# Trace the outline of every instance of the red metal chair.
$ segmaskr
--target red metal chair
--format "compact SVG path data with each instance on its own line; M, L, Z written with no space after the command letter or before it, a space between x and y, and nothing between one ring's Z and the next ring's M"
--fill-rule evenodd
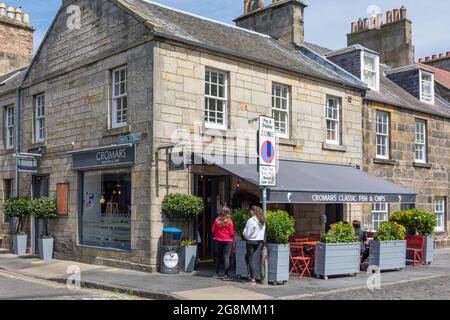
M413 265L414 267L417 263L424 264L424 256L423 258L424 250L424 243L425 239L424 236L409 236L404 239L407 241L407 252L409 252L413 255L412 262L413 260Z
M311 276L310 268L312 259L311 257L307 257L304 253L304 248L302 244L296 243L290 243L290 258L292 265L290 272L290 276L294 273L299 274L301 279L305 275Z
M311 233L309 237L309 241L321 241L321 234L315 234Z
M309 237L303 236L305 237L295 237L294 239L295 243L300 243L309 241Z

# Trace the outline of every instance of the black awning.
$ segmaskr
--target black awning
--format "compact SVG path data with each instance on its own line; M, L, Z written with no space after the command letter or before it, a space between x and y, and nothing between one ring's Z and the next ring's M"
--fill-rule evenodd
M268 188L268 203L373 203L378 202L415 204L416 196L415 192L380 178L372 176L352 166L280 160L277 178L277 187ZM256 159L242 158L235 158L234 161L227 161L223 164L213 164L248 182L258 186L258 176Z

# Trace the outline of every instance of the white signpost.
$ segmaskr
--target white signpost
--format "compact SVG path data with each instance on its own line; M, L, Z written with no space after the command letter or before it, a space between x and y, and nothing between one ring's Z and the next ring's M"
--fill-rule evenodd
M267 187L276 187L277 163L277 156L275 119L260 115L259 121L258 144L258 152L259 158L258 162L259 182L260 187L262 187L263 209L264 214L266 215L267 209ZM265 244L262 249L263 284L268 285L268 256L267 247Z

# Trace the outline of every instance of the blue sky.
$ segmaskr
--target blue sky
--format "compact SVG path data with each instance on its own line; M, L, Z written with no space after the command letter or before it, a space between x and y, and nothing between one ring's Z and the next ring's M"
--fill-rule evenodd
M338 49L346 46L346 35L350 30L350 23L360 17L366 17L368 8L375 5L384 13L388 9L400 8L403 4L409 9L408 15L413 22L414 42L416 50L416 58L439 53L450 51L450 24L447 19L450 11L450 2L446 0L437 0L429 1L407 0L326 0L305 0L309 5L305 14L305 34L306 40L332 49ZM157 2L214 19L229 23L236 17L242 14L243 8L243 0L156 0ZM35 48L37 48L60 5L61 0L6 0L6 4L14 6L22 6L23 10L30 13L32 23L36 30L35 37ZM264 0L269 4L272 0Z

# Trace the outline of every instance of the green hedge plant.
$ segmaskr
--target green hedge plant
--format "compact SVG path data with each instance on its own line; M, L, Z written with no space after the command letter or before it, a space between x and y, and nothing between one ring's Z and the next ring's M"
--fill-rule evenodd
M412 209L408 210L404 210L396 212L392 214L389 220L397 223L404 226L408 235L419 235L428 236L432 234L437 224L436 218L434 214L423 211L416 209Z
M404 240L404 239L406 235L406 231L405 227L395 222L391 221L392 222L385 222L381 224L379 228L374 237L374 240L379 241L389 241Z
M338 222L333 229L329 230L327 234L322 235L321 240L322 243L352 243L359 242L359 238L358 238L352 225L342 222Z
M204 203L202 198L193 195L177 194L168 194L164 199L162 205L162 211L167 217L175 219L188 219L196 217L202 212L204 211Z
M32 200L30 203L30 211L32 215L33 215L35 219L44 221L44 234L41 235L41 238L50 238L48 231L48 221L56 219L58 217L56 199L49 197L42 197Z
M267 242L273 244L287 244L289 240L295 233L295 222L294 218L289 215L286 211L278 210L276 211L268 211L266 216L267 236Z
M250 211L246 209L242 209L241 208L237 209L234 209L232 216L235 232L242 238L240 239L244 239L243 232L246 226L247 222L251 217Z
M190 239L186 239L186 240L181 241L180 245L181 247L185 247L196 246L197 244L198 243L194 240Z
M14 229L16 235L24 235L24 229L29 217L30 213L30 202L29 198L25 197L17 197L15 198L9 199L4 202L3 207L4 213L11 217L16 218L16 224Z

